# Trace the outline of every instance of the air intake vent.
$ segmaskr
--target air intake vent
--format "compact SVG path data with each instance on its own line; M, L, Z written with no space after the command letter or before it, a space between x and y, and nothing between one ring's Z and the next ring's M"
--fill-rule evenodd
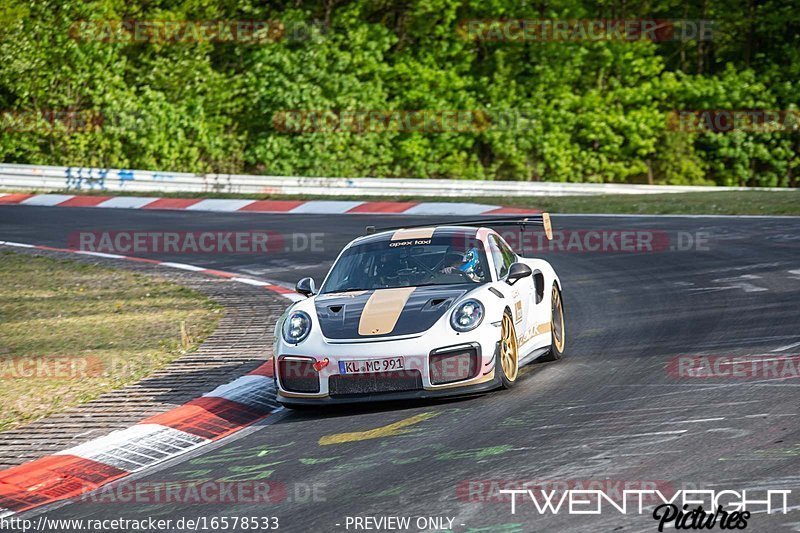
M400 392L417 390L421 390L423 387L421 374L416 370L405 370L392 372L346 375L334 375L329 378L329 392L332 397L353 396L380 393Z
M436 385L466 380L476 376L479 368L479 357L476 348L467 348L462 350L458 350L432 354L430 357L430 375L431 383Z
M318 372L313 367L313 361L291 357L278 359L278 376L282 387L286 390L291 392L310 393L316 393L320 391L320 384Z

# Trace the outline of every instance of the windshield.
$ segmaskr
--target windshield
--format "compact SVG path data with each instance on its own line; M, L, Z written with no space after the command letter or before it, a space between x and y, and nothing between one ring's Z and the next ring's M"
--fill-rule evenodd
M353 246L345 251L333 267L320 293L327 293L429 285L461 284L470 282L478 284L488 281L487 259L481 242L474 238L446 236L437 238L394 241L388 240Z

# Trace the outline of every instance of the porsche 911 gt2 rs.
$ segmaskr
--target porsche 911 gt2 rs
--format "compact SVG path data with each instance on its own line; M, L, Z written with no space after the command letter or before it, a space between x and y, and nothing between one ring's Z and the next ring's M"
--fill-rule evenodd
M560 360L566 346L561 283L552 266L543 259L519 257L495 230L470 224L418 227L372 233L355 239L342 250L318 291L311 277L298 281L296 291L308 297L292 305L279 319L275 331L274 362L278 401L287 406L450 396L513 387L522 366L536 359ZM541 225L550 239L553 236L548 214L516 220L491 220L492 224Z

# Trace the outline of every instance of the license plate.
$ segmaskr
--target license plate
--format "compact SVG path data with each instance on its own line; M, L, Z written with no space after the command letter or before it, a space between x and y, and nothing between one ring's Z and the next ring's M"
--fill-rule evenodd
M362 360L339 361L339 368L340 374L352 374L365 373L386 372L404 369L404 359L400 357Z

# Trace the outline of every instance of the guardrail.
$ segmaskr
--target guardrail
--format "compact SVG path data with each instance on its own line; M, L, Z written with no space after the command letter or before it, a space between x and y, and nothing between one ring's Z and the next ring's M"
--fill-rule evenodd
M480 197L564 196L568 195L647 194L747 190L792 191L798 189L698 186L680 186L538 182L488 181L429 179L297 177L221 174L198 174L174 172L4 164L0 164L0 189L45 191L68 190L73 192L88 191L187 193L187 192L344 196Z

